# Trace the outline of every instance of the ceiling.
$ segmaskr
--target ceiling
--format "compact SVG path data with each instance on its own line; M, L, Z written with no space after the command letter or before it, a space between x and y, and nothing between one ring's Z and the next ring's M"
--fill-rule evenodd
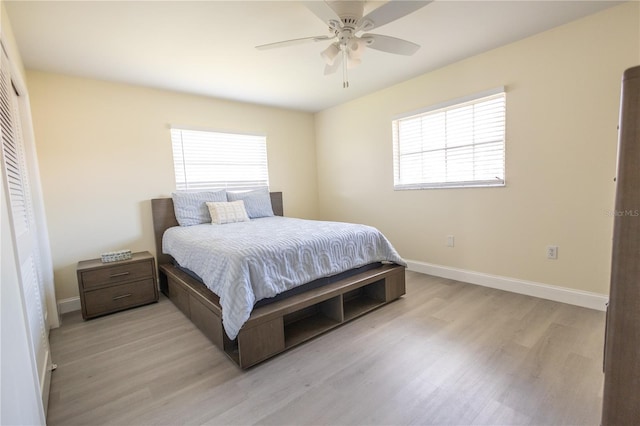
M324 63L319 54L330 43L326 41L258 51L254 46L283 40L328 34L328 27L300 1L8 1L4 2L26 68L120 82L313 112L337 105L457 61L574 20L620 3L612 1L436 1L392 23L376 28L373 32L409 40L422 46L415 55L407 57L366 49L359 67L349 70L350 88L342 89L342 72L324 76ZM365 2L365 14L385 2Z

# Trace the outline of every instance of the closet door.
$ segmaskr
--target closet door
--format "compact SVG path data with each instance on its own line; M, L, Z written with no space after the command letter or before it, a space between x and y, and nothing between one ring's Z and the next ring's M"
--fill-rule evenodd
M11 82L9 62L3 51L0 66L0 120L2 151L1 165L2 169L4 190L7 197L12 237L22 291L24 310L29 326L29 339L32 344L32 353L37 370L41 394L46 413L51 371L51 361L46 322L46 306L44 302L36 229L21 131L18 100L18 96Z

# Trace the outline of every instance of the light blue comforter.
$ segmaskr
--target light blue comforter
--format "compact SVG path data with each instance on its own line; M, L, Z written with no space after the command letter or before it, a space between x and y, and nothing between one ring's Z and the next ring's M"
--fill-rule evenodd
M287 290L316 279L333 275L374 262L387 261L403 265L407 265L389 242L377 229L369 226L336 222L314 221L275 216L245 222L217 225L206 224L168 229L163 236L163 252L169 254L182 266L191 270L200 276L209 289L219 296L223 315L223 326L229 338L234 339L242 326L250 316L254 303L262 299L272 297Z

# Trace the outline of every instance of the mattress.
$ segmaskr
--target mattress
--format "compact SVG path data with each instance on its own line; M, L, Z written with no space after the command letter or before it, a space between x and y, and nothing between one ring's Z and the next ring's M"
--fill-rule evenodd
M353 276L362 273L381 267L382 262L376 262L360 267L356 268L334 275L327 277L323 277L290 289L273 297L262 299L258 301L254 304L254 309L260 307L268 305L308 291L322 287ZM190 276L200 283L204 285L203 280L194 272L180 265L174 260L173 266Z
M318 279L335 275L351 269L377 262L390 262L406 266L404 261L380 231L370 226L337 222L314 221L276 216L222 225L205 224L185 227L172 227L163 234L163 252L172 256L177 263L197 274L208 288L219 296L222 310L224 330L230 339L234 339L242 326L249 317L256 302L273 297L289 290Z

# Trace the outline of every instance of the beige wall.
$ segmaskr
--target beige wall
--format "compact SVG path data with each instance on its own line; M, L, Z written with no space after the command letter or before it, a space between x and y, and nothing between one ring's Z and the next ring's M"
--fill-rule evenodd
M640 4L631 2L549 31L471 58L376 93L316 114L316 136L320 209L322 219L363 222L380 228L406 259L604 294L608 292L612 218L608 213L613 206L620 81L623 70L640 62ZM503 85L507 88L506 188L393 191L391 116L446 101ZM545 247L550 244L559 245L559 260L546 260ZM455 248L445 247L445 235L455 235Z
M283 191L286 215L313 218L317 216L317 189L313 114L304 113L125 85L39 72L27 71L35 132L53 258L57 300L78 296L75 268L79 260L99 257L103 252L125 248L155 252L152 229L150 199L168 195L175 190L169 124L210 128L216 130L266 134L271 190Z
M24 81L25 79L25 70L15 39L5 6L5 2L0 0L0 31L2 35L3 44L11 61L17 72Z

